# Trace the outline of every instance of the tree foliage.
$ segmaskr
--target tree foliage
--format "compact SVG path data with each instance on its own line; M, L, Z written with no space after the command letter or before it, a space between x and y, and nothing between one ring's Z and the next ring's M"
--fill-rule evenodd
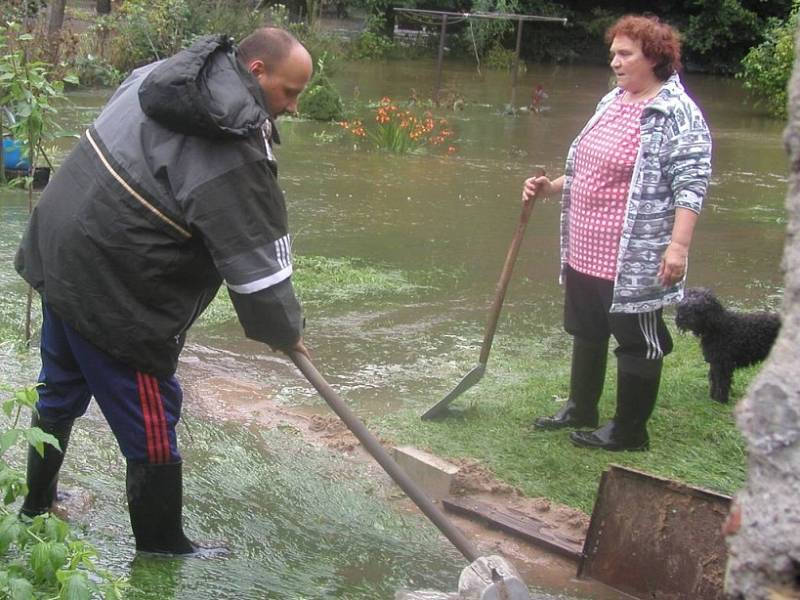
M794 57L794 35L797 27L798 15L800 11L800 1L796 0L791 16L788 20L772 19L764 37L764 41L750 50L742 62L743 69L738 75L744 82L745 87L753 93L758 104L763 105L771 114L781 117L786 116L787 104L787 90Z

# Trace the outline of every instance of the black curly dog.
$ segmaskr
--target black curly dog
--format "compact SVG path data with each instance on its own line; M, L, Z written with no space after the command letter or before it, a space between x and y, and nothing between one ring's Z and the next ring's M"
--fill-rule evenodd
M710 290L703 288L691 288L686 290L685 297L677 306L675 323L680 331L690 331L699 338L704 360L710 364L709 374L710 398L722 403L728 402L734 370L760 362L767 357L780 329L781 321L778 314L769 312L742 313L726 310Z

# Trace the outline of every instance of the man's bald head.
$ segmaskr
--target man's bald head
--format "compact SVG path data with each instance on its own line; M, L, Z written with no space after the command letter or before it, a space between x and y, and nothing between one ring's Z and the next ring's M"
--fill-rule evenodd
M271 27L263 27L256 30L242 40L238 47L238 57L241 63L247 67L254 60L261 60L267 69L273 69L287 58L293 48L302 44L292 35L283 29Z
M293 36L282 29L266 27L255 31L244 39L239 46L238 58L242 64L257 81L263 92L270 114L275 117L287 112L296 112L298 98L310 79L313 68L311 56L302 44Z

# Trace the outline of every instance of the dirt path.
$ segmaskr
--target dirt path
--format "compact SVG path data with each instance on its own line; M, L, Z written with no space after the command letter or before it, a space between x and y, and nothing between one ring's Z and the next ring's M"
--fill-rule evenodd
M385 496L404 510L417 511L413 503L401 493L377 464L361 447L358 441L332 413L316 414L300 409L288 409L277 402L273 393L262 385L223 375L211 375L190 369L182 369L182 381L188 405L212 418L233 421L261 428L291 427L300 432L308 443L346 456L362 464L368 476L382 482ZM528 584L580 597L602 599L619 599L620 593L595 582L580 581L574 578L577 567L575 563L531 544L467 518L447 513L450 518L471 540L482 554L501 554L512 560ZM543 521L559 536L579 544L585 536L590 517L581 511L554 503L547 499L526 497L518 490L498 480L476 460L455 462L460 469L456 479L456 494L463 494L501 510L513 509ZM385 448L392 448L392 440L380 439Z

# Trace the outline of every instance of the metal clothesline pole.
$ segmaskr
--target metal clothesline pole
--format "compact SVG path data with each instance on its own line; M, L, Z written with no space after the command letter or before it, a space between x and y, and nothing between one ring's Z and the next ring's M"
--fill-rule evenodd
M515 51L513 63L512 76L512 85L510 105L512 111L514 111L516 106L516 96L518 72L521 47L522 33L524 21L520 19L518 19L517 34Z
M522 33L524 22L529 21L559 23L566 26L567 18L516 14L510 13L460 12L405 8L399 7L392 9L396 12L412 15L424 15L441 17L440 36L437 56L435 88L433 97L437 106L439 106L442 81L442 77L444 50L448 17L458 17L456 21L473 18L517 21L517 32L516 45L513 64L511 100L510 106L513 112L516 101L516 90L521 49Z
M442 68L447 22L448 14L442 14L441 23L441 27L439 45L437 59L436 76L436 80L434 94L434 100L437 107L439 106L442 75Z
M528 15L512 13L462 12L444 11L421 9L395 7L394 12L425 15L438 16L445 15L464 19L473 18L515 20L547 22L559 23L563 25L567 23L567 19L560 17L551 17L535 15Z

